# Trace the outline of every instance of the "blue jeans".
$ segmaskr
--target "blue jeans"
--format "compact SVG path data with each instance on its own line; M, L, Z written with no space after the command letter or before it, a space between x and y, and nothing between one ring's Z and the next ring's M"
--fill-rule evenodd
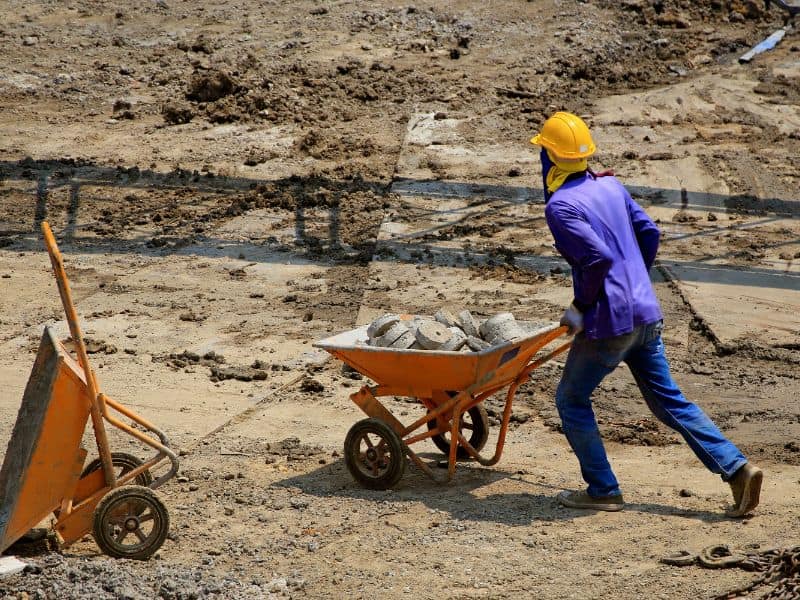
M609 463L594 414L590 397L603 378L624 361L628 365L649 408L659 420L682 435L688 444L706 467L727 481L748 461L733 443L725 438L719 429L699 407L685 398L671 376L661 335L663 325L661 321L636 328L631 333L601 340L590 340L580 333L573 341L556 394L556 403L565 435L579 461L582 475L588 486L588 492L592 497L621 495L618 483Z

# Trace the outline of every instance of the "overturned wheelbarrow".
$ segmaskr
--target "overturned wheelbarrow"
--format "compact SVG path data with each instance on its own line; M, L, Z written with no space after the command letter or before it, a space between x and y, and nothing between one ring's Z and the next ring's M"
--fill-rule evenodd
M143 418L100 392L89 361L60 253L48 224L43 222L42 229L77 356L77 361L56 338L51 327L45 329L0 472L0 553L53 513L55 517L55 530L62 546L68 546L91 531L102 552L116 558L147 559L161 547L169 531L169 516L166 508L154 491L178 473L178 459L163 433ZM106 423L137 439L155 451L154 456L145 462L132 455L111 451L106 433ZM90 417L99 457L85 465L87 451L80 445ZM154 480L151 471L164 460L171 463L168 471ZM153 434L149 435L122 422L111 410Z

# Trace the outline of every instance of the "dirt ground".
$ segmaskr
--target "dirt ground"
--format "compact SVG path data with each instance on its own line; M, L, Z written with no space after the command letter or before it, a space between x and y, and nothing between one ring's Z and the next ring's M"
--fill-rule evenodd
M0 0L0 346L0 446L9 438L44 325L69 336L38 227L46 219L58 236L102 390L164 428L182 456L179 477L158 490L170 513L171 530L161 550L147 563L103 557L90 536L61 552L34 552L25 573L0 580L0 598L619 598L708 599L752 580L751 572L663 566L660 556L720 543L751 550L800 544L800 222L800 39L792 29L777 48L741 66L736 59L783 24L783 14L752 0L659 0L370 2L301 0L289 2L13 2ZM410 465L394 490L369 491L355 483L343 464L342 441L362 413L347 397L368 381L312 345L388 311L430 314L442 307L486 316L509 309L520 319L557 320L572 296L568 265L556 255L544 221L537 152L527 142L551 111L572 110L588 119L599 147L593 166L613 169L662 228L663 240L653 280L665 314L665 340L677 382L766 473L762 504L751 519L727 520L728 486L701 466L678 436L654 421L626 368L618 368L594 394L597 416L629 506L621 513L585 513L558 507L555 493L582 486L578 466L560 432L553 399L563 360L548 362L519 390L503 459L492 468L460 463L454 483L439 486ZM413 398L392 398L386 405L406 424L423 413ZM493 449L504 397L487 400ZM148 450L116 434L113 447L146 457ZM419 451L433 463L441 456L425 441Z

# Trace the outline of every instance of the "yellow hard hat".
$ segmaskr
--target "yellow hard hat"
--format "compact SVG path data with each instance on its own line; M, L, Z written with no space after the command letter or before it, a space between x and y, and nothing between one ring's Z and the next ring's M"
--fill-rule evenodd
M546 120L540 132L530 140L532 144L543 146L559 159L578 160L586 158L594 154L596 147L593 141L588 127L582 119L571 113L559 111Z

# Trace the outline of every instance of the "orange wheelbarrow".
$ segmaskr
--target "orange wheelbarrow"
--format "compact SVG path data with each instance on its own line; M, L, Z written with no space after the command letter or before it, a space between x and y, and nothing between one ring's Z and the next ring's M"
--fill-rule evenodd
M404 473L406 455L426 474L440 483L452 481L457 459L471 458L485 466L495 465L501 457L511 415L512 403L518 387L528 379L532 371L570 347L571 342L565 342L543 355L536 355L567 332L567 328L556 325L526 323L528 334L514 341L474 353L442 351L402 350L367 346L366 325L331 337L315 344L377 383L374 387L366 385L349 397L369 418L359 421L349 430L344 443L345 464L356 481L370 489L388 489L396 484ZM479 454L488 439L489 422L482 401L508 386L503 414L495 452L490 459ZM428 411L406 427L377 399L386 396L416 397ZM437 447L448 455L448 469L445 478L440 477L411 449L411 445L430 438ZM401 319L410 320L413 316L404 314Z
M162 432L143 418L101 393L90 365L61 256L50 228L45 221L42 228L77 357L77 362L58 340L50 327L45 330L0 472L0 553L53 513L56 529L61 545L68 546L91 531L103 553L118 558L147 559L161 547L169 531L169 513L154 491L174 476L179 468L178 459ZM106 422L154 449L156 455L145 461L126 453L111 452L106 432ZM99 457L85 465L87 451L80 445L90 417L92 422ZM152 471L160 462L169 460L170 469L154 480ZM111 413L110 409L133 422L138 428L130 426Z

